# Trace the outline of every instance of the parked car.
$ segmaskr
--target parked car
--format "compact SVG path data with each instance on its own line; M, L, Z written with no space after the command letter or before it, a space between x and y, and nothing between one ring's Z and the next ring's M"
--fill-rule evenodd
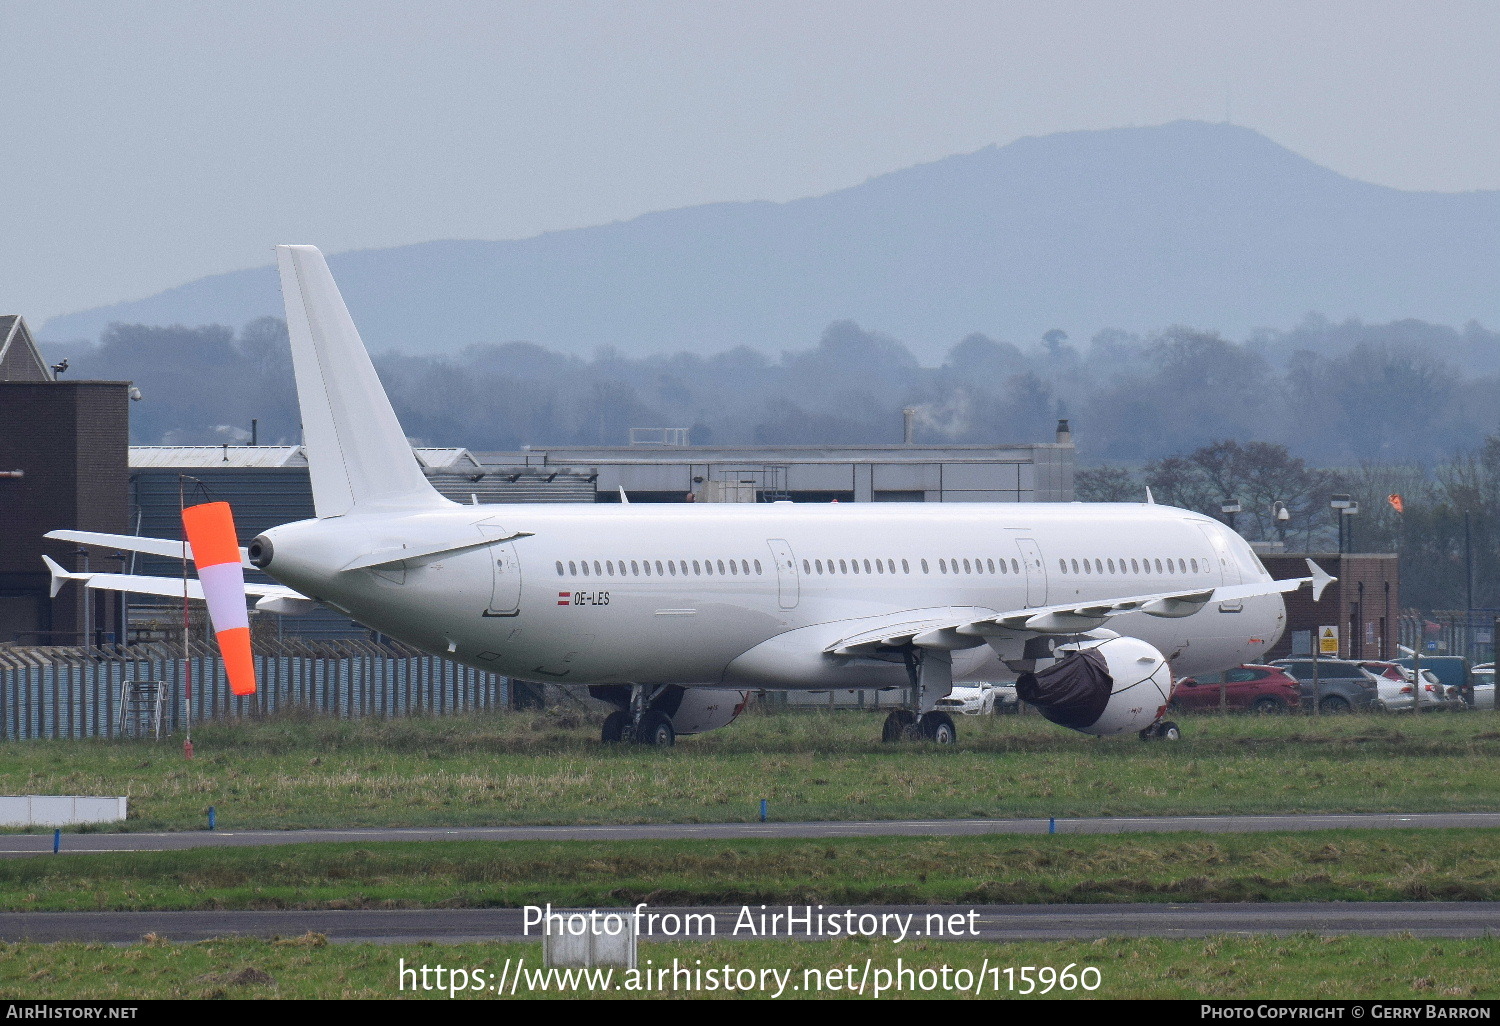
M1301 703L1300 686L1296 680L1274 665L1246 664L1220 673L1206 674L1179 679L1173 692L1171 706L1176 711L1211 711L1221 708L1221 691L1223 708L1264 714L1281 714L1297 709Z
M1365 670L1353 661L1334 659L1318 659L1317 664L1319 698L1315 698L1313 659L1300 657L1273 661L1273 665L1279 667L1300 683L1302 703L1310 707L1316 699L1320 712L1333 714L1368 710L1378 703L1378 686L1377 675Z
M1419 660L1423 671L1431 671L1447 690L1456 689L1458 694L1463 695L1468 691L1470 685L1468 661L1460 656L1424 656ZM1412 665L1412 659L1407 657L1394 660L1397 664L1409 670Z
M1360 661L1359 666L1377 676L1377 703L1384 710L1390 712L1411 711L1413 707L1413 689L1410 683L1408 673L1395 663L1382 661Z
M968 682L954 685L949 695L937 701L934 708L950 714L975 715L997 714L1016 711L1017 699L1014 683L1005 682Z
M1471 700L1472 708L1494 711L1495 707L1495 672L1493 664L1483 664L1471 670Z

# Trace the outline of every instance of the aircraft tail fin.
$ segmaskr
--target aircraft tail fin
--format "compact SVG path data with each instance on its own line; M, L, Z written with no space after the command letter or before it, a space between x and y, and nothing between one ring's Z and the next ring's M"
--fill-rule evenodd
M339 516L354 510L424 509L452 505L430 486L406 438L321 251L311 246L285 245L276 247L316 514L320 518Z

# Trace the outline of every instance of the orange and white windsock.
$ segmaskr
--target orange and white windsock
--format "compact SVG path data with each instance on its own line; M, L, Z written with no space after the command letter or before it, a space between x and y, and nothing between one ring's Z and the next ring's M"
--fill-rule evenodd
M231 690L236 695L254 694L256 686L251 646L243 568L231 511L227 502L215 502L184 508L183 513L184 526L220 648Z

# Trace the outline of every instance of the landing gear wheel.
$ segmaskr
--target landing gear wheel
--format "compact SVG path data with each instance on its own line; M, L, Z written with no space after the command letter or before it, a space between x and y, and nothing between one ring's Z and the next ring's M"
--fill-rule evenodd
M641 718L636 739L641 744L665 748L675 745L675 732L670 719L666 714L656 710L648 710Z
M1162 721L1140 731L1139 736L1142 741L1164 740L1169 741L1177 741L1181 739L1181 731L1179 725L1171 721Z
M628 714L622 711L616 711L609 714L604 721L601 732L601 742L605 744L615 744L629 740L627 735L630 731L630 718Z
M956 743L957 739L956 728L951 718L946 713L932 712L921 717L918 722L918 726L923 738L939 745L951 745Z
M890 712L884 723L882 733L882 742L887 743L899 742L908 738L910 730L915 723L915 718L909 710L900 709Z

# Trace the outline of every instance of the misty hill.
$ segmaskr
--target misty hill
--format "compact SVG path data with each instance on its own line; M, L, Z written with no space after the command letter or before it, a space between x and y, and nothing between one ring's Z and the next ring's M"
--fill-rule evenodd
M1312 310L1334 318L1500 323L1500 193L1412 193L1354 181L1310 162L1247 128L1179 121L1159 127L1066 133L1027 139L890 173L828 195L785 203L723 203L650 214L634 220L510 241L444 241L335 255L329 260L368 343L377 350L450 354L469 344L525 340L570 354L612 345L622 353L721 352L742 344L773 352L815 340L831 321L851 320L901 339L922 360L932 360L973 330L1022 343L1058 327L1079 339L1107 326L1142 332L1179 322L1242 336L1254 327L1290 325ZM267 267L204 278L152 297L52 319L37 334L49 341L96 338L108 323L239 325L282 310L273 268Z

